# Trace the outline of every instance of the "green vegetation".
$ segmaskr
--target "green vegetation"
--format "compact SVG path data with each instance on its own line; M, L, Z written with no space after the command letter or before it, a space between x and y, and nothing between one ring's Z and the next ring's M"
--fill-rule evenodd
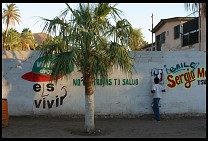
M143 36L143 35L140 28L138 29L133 29L133 32L130 38L130 49L133 51L139 51L141 48L142 47L148 44L148 42L144 41Z
M199 11L199 6L200 8L202 17L206 17L206 3L185 3L184 6L187 11L193 11L194 12Z
M82 79L85 89L85 132L93 132L95 128L94 125L94 80L97 79L106 80L109 74L113 69L114 67L119 68L123 71L129 76L131 76L133 64L132 59L129 54L130 38L133 34L133 29L130 23L126 19L122 19L119 15L123 12L116 8L117 4L113 5L108 3L90 4L79 4L77 8L73 10L70 5L66 3L66 9L63 10L60 16L58 16L51 20L46 18L40 17L44 22L44 26L43 31L47 31L45 32L52 35L58 36L58 38L49 43L44 46L40 56L46 56L46 63L50 61L50 58L55 56L54 64L52 68L52 72L51 77L56 78L55 82L59 81L58 80L58 76L63 75L67 76L70 72L70 64L72 63L76 66L78 70L82 75ZM67 18L67 14L72 14L68 20ZM114 20L115 24L111 23L110 19Z
M8 43L7 42L7 36L9 31L7 30L9 30L9 26L15 27L15 25L16 21L19 25L21 20L19 19L21 18L19 10L16 6L17 5L12 3L10 4L6 4L6 8L3 8L2 19L4 21L2 22L6 24L6 28L5 35L2 37L4 37L3 40L4 41L3 44L3 49L4 47L4 42L7 46Z

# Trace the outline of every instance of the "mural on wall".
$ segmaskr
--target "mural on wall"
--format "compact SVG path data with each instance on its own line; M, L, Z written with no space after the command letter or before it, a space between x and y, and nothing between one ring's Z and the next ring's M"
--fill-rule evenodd
M46 88L47 92L46 93L44 87L42 89L40 84L36 84L33 86L33 90L37 92L40 92L41 93L41 97L43 98L34 100L34 103L36 108L40 108L42 107L43 109L47 108L58 107L62 105L63 103L64 98L67 96L66 86L61 87L61 91L63 91L63 94L59 94L55 96L57 97L53 99L50 99L52 98L46 99L49 94L51 94L50 91L53 92L54 90L53 84L49 83L48 82L47 86L52 86ZM47 95L44 95L45 92L45 94L47 93ZM44 86L44 82L43 85Z
M122 79L116 78L112 79L114 78L110 78L105 80L99 79L95 79L94 81L94 85L97 86L102 86L102 87L106 86L110 86L115 85L113 86L120 85L125 86L129 85L127 86L134 85L138 85L139 83L138 84L138 79ZM84 84L82 80L80 79L73 79L73 86L84 86Z
M67 95L66 86L62 86L61 89L62 92L63 90L63 94L59 94L55 93L56 95L55 99L50 99L52 98L48 96L53 94L53 93L55 89L54 84L50 83L49 84L50 78L51 72L52 72L51 68L53 64L53 57L50 63L44 63L44 57L40 57L35 61L33 65L32 72L29 72L23 75L22 76L21 78L31 82L40 82L33 85L33 91L36 93L40 94L40 99L35 99L34 102L36 108L40 108L42 107L43 109L48 108L57 107L62 105L64 101L64 99ZM57 78L59 79L63 77L63 75L62 75ZM71 71L72 72L73 70L73 66L72 64ZM51 79L54 80L55 80L55 78ZM45 98L49 97L48 98L48 99ZM44 83L39 83L42 82Z
M167 86L170 88L174 88L179 85L184 85L185 88L191 88L193 82L197 80L197 84L199 85L203 85L206 84L206 69L204 68L199 68L199 62L192 62L190 63L183 62L176 64L176 65L169 68L168 69L167 65L164 65L165 70L166 68L167 78Z
M151 76L154 84L154 78L157 77L158 77L160 81L159 82L160 84L164 84L163 77L163 69L153 68L155 69L151 69Z
M22 78L28 81L37 82L45 82L50 80L50 75L52 71L51 68L53 64L54 63L48 62L49 63L44 63L44 57L41 57L39 58L35 61L33 65L32 72L29 72L23 75ZM59 79L64 76L62 75L63 76L59 76L58 79ZM51 79L54 80L55 80L55 78ZM53 61L52 59L51 61Z
M44 63L44 57L40 57L34 62L33 66L32 71L24 74L20 77L23 79L32 82L38 82L34 84L32 89L35 93L40 95L38 98L40 99L34 99L34 104L35 108L39 108L48 109L61 106L64 102L64 100L66 97L68 93L66 89L66 86L59 87L55 87L55 85L50 81L52 72L51 68L53 64L53 60L54 58L49 62L48 63ZM105 79L107 80L95 79L94 81L94 85L101 86L121 85L138 85L138 79L121 79L115 78L113 79ZM73 79L73 86L85 86L82 82L82 78L78 79ZM71 65L71 70L70 72L74 71L74 67L75 66ZM57 91L56 93L54 89L60 88L60 90L55 90ZM59 79L63 77L63 75L62 75L57 78ZM51 79L55 81L55 78ZM60 93L60 91L62 92L64 93ZM55 97L52 95L56 95Z

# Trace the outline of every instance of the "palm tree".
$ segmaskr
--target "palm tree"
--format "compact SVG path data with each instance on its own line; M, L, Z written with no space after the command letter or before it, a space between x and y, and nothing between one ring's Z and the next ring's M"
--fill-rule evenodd
M54 43L56 44L59 43L57 44L61 43L65 43L64 42L60 36L57 36L53 38L49 36L45 39L44 44L44 45L48 45L52 43L53 45Z
M4 50L4 48L5 42L4 42L6 31L2 29L2 48L3 46L2 50Z
M15 27L15 25L16 21L19 25L21 21L20 18L21 18L19 10L16 5L17 4L12 3L10 4L6 4L6 8L3 8L2 19L3 19L3 23L7 24L6 25L6 29L5 40L7 39L8 31L9 26L12 25L10 26Z
M206 17L206 3L185 3L185 5L184 5L186 10L189 11L198 11L199 10L199 6L201 6L201 12L203 17Z
M45 23L43 31L60 36L64 42L58 43L54 42L53 44L46 45L44 50L41 52L41 56L45 56L47 59L44 61L49 62L50 57L55 56L55 58L52 67L52 71L51 78L56 78L56 83L58 80L58 75L66 75L70 73L72 69L70 64L72 63L77 66L78 72L82 73L82 78L85 89L85 124L84 128L87 133L89 133L95 130L94 121L94 80L98 78L105 80L108 78L109 72L113 70L113 67L119 67L126 73L130 76L132 72L133 65L131 56L129 54L128 50L130 38L133 29L130 23L126 19L122 19L119 15L123 12L116 8L117 4L113 5L108 3L90 4L79 4L77 9L74 10L66 3L67 8L62 11L61 15L56 17L52 20L47 19L40 17ZM66 17L69 12L72 14L70 20L66 20ZM115 21L114 26L112 21Z
M12 28L8 30L7 43L6 48L7 50L9 46L9 50L16 49L20 49L21 45L20 44L21 39L20 34L18 31ZM5 35L6 33L7 32L2 33Z
M24 28L22 31L21 36L22 50L30 50L30 48L33 48L34 49L35 40L33 35L30 29L28 28Z

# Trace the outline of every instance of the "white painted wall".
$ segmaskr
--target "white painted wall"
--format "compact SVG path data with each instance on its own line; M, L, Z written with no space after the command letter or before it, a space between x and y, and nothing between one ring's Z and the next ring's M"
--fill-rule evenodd
M163 93L163 97L161 100L162 107L160 109L161 114L184 113L206 113L206 84L198 84L198 80L206 80L206 76L199 78L197 76L197 68L204 68L206 72L206 52L192 51L171 51L165 52L155 51L153 52L132 52L131 54L135 59L134 65L135 69L133 72L132 80L139 81L133 85L123 85L123 79L131 79L119 70L115 69L113 73L111 73L109 79L111 79L112 84L104 87L96 85L95 88L94 98L95 102L95 115L108 115L113 114L134 115L149 114L153 113L151 108L152 94L150 91L154 76L151 76L151 69L158 68L163 70L163 85L166 89L167 93ZM2 98L7 98L8 102L9 115L54 115L84 115L85 112L84 86L73 86L73 80L77 79L79 80L82 75L75 70L68 78L68 80L64 79L58 82L56 86L54 83L54 91L49 92L46 88L47 82L32 82L22 79L21 76L26 73L32 71L33 64L39 56L39 51L2 51ZM188 67L175 73L167 74L164 64L169 69L185 62L188 66L191 62L198 63L198 65L194 70L195 80L191 82L192 86L188 88L183 87L185 82L182 76L183 83L172 88L167 86L171 82L167 80L167 75L172 75L175 77L187 73L187 68L192 69ZM36 84L41 86L41 91L35 92L32 87ZM64 85L67 92L66 97L62 99L64 103L60 104L60 99L65 95L65 90L61 89ZM120 79L120 85L116 84L114 79ZM36 105L42 100L38 109L35 105L35 100L37 101ZM41 97L44 88L44 94L49 96ZM47 100L51 105L51 108L48 108ZM46 108L43 107L44 100Z

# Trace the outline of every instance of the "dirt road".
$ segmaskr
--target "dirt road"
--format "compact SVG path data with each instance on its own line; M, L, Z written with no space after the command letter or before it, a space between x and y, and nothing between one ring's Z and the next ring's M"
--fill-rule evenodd
M164 119L159 123L156 122L148 118L120 119L121 118L116 119L108 118L95 118L95 123L96 133L88 134L84 132L84 118L77 119L71 118L58 118L52 117L54 118L40 117L9 117L9 126L2 128L2 137L5 138L206 138L206 116L201 116L199 117L185 117L173 119Z

